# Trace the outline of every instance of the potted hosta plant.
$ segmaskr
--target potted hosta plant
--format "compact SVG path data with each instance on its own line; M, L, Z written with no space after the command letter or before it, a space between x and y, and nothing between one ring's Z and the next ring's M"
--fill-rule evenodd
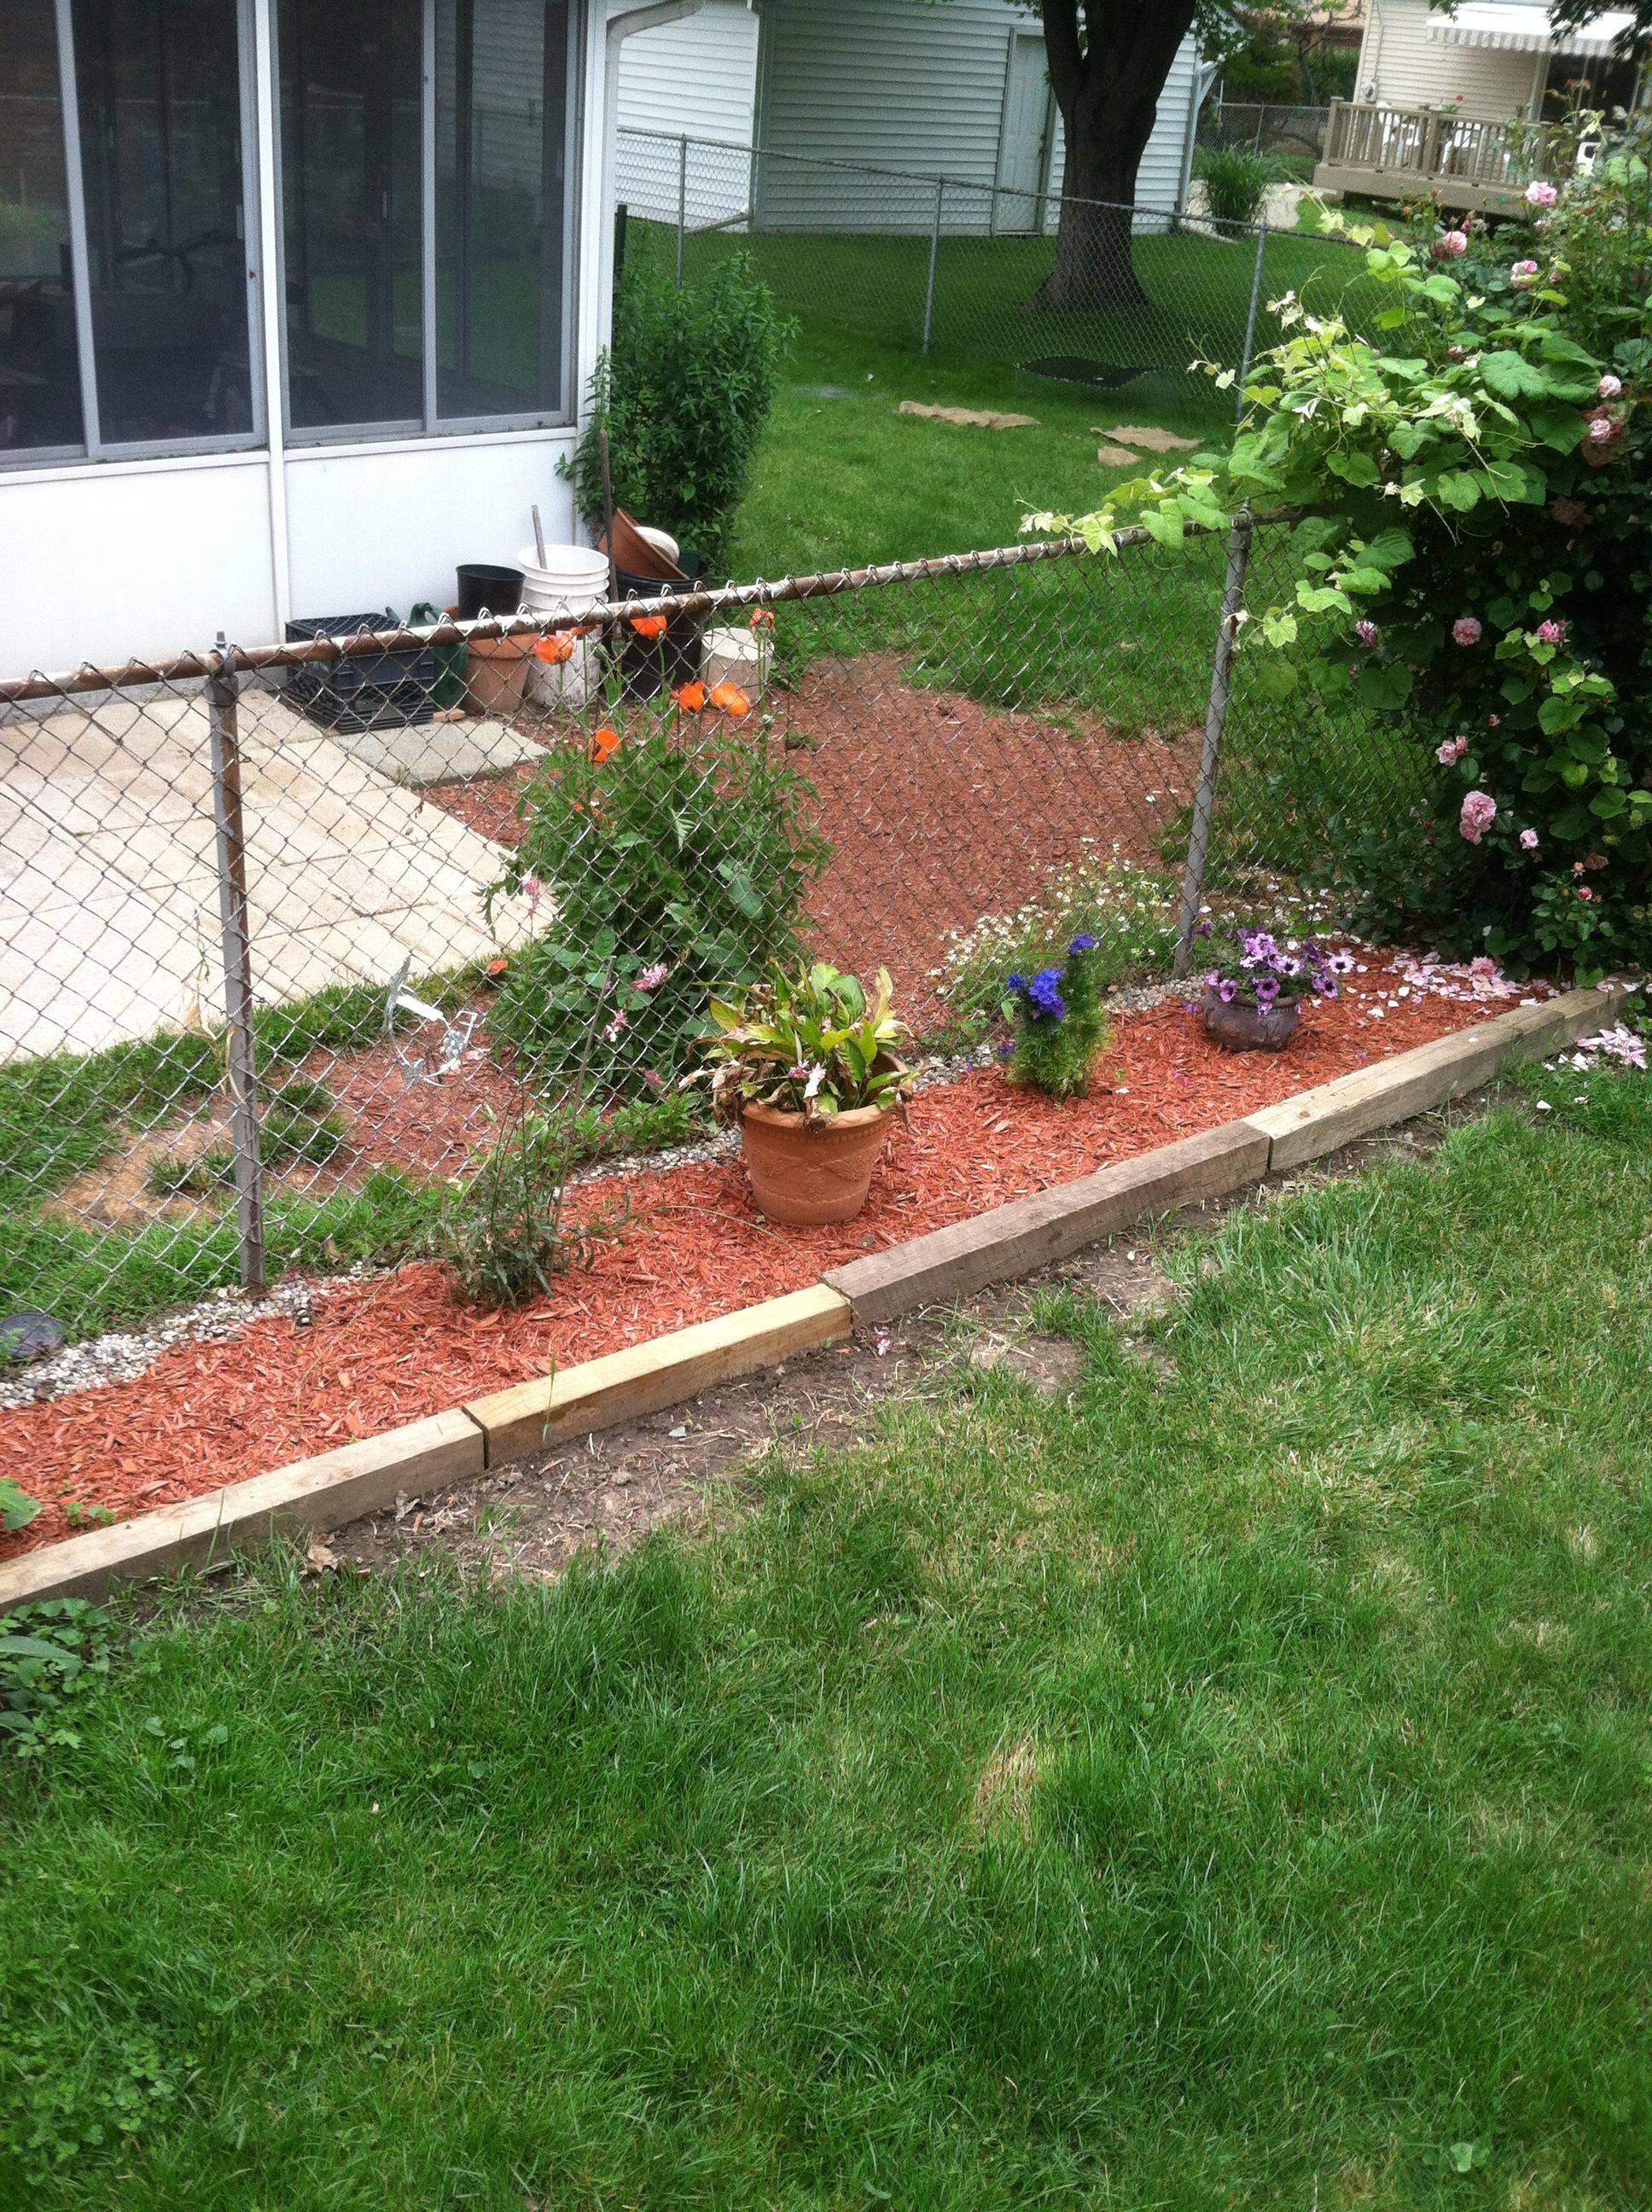
M1214 963L1207 975L1203 1018L1207 1032L1218 1044L1229 1050L1284 1050L1297 1032L1304 1003L1312 996L1334 1000L1339 996L1338 977L1354 966L1351 954L1327 951L1313 940L1280 942L1268 931L1259 928L1242 931L1217 944Z
M870 997L856 979L819 962L798 976L775 968L770 981L710 1004L714 1033L701 1040L716 1115L741 1128L743 1155L758 1207L771 1220L802 1226L848 1220L862 1209L892 1112L910 1094L911 1080L895 1048L905 1026L892 1015L890 976L881 971Z

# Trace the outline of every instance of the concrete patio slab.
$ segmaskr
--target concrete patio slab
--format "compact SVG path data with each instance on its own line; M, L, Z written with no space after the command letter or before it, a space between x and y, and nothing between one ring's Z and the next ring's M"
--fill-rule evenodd
M92 1051L166 1029L221 1018L220 920L208 716L199 695L89 702L0 726L0 1061L69 1049ZM408 958L423 975L484 959L526 933L526 913L502 914L494 932L483 918L482 891L501 873L504 852L394 777L409 768L469 775L506 769L538 750L498 725L434 725L429 730L378 732L388 774L301 718L277 696L248 688L242 699L243 801L255 991L262 1000L289 1000L338 982L388 984Z
M431 722L337 736L335 742L355 760L394 782L419 787L446 781L495 775L542 756L546 748L497 720L453 723Z

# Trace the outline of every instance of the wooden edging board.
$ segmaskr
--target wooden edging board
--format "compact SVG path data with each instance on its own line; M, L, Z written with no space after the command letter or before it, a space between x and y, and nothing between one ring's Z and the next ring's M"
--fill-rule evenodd
M1036 1270L1141 1220L1233 1191L1475 1089L1515 1060L1544 1056L1613 1018L1628 992L1616 987L1571 993L1507 1013L1309 1091L1272 1108L830 1271L822 1283L493 1395L184 1503L69 1539L0 1565L0 1611L47 1597L98 1595L118 1579L141 1579L265 1542L273 1530L325 1530L411 1497L448 1487L571 1437L597 1431L689 1400L710 1387L843 1339L855 1324L869 1325Z

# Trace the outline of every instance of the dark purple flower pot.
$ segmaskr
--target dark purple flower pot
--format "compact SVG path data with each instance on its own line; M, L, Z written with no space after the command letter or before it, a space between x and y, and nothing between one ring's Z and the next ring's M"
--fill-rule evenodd
M1276 1052L1284 1050L1293 1038L1302 1017L1303 1001L1299 999L1282 1000L1266 1010L1239 999L1224 1003L1214 988L1207 988L1204 1006L1204 1020L1207 1033L1223 1048L1233 1051L1257 1050Z

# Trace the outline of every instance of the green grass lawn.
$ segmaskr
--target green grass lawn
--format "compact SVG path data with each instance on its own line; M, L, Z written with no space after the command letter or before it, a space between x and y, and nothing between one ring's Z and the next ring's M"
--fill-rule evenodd
M1139 1342L1078 1295L1049 1297L1039 1318L1084 1346L1085 1377L1072 1404L1046 1402L1005 1373L944 1372L842 1457L765 1469L756 1510L712 1537L669 1537L550 1589L282 1575L161 1620L64 1712L79 1741L0 1771L0 2199L38 2208L264 2208L782 2207L1494 2208L1628 2212L1652 2197L1645 2002L1652 1974L1652 1629L1649 1617L1652 1110L1643 1078L1533 1077L1551 1113L1505 1109L1455 1130L1438 1157L1299 1194L1172 1249L1184 1299Z
M929 244L926 237L720 235L689 240L684 274L689 283L720 253L747 249L799 332L736 540L738 572L765 574L1011 543L1029 507L1080 511L1097 504L1107 480L1096 460L1098 428L1152 422L1200 441L1225 434L1232 402L1188 366L1197 357L1237 364L1242 353L1255 260L1252 247L1187 234L1138 239L1133 258L1151 307L1141 317L1048 316L1032 303L1054 254L1053 240L946 238L940 246L931 353L920 350ZM1258 345L1270 342L1267 301L1294 289L1321 312L1357 301L1365 278L1360 255L1304 234L1271 239L1263 270ZM1000 434L964 429L898 416L904 398L1034 415L1037 428ZM1086 390L1027 373L1027 362L1071 354L1143 371L1116 390ZM667 270L675 248L669 232L634 223L627 252Z

